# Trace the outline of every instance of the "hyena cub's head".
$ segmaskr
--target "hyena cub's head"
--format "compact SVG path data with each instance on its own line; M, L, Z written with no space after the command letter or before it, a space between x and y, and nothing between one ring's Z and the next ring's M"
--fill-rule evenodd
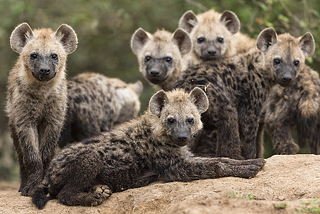
M179 23L179 27L185 30L189 33L193 43L193 51L195 55L203 61L208 60L213 60L221 58L223 56L229 56L235 53L233 42L233 34L237 33L240 29L240 22L238 18L234 13L230 11L226 11L222 14L218 13L213 10L210 10L197 16L191 11L187 11L181 18Z
M176 73L182 71L182 56L190 52L192 45L189 35L182 29L178 29L172 34L164 30L158 30L152 35L140 28L133 34L131 41L131 48L133 52L137 56L141 73L153 84L161 86L167 80L171 78L176 75Z
M72 28L65 24L61 25L55 33L50 29L39 29L33 31L27 23L23 23L16 27L10 36L10 43L11 47L15 52L19 53L22 60L23 65L25 69L27 78L35 79L42 82L47 82L64 71L67 55L71 53L76 49L78 41L76 34Z
M315 42L313 37L311 33L306 33L303 37L296 38L287 33L278 36L273 28L267 28L260 33L257 39L257 45L258 49L264 53L264 64L266 69L268 69L273 77L277 83L284 87L290 85L290 83L294 81L298 73L302 70L305 65L305 59L312 56L315 50Z
M207 96L200 88L196 87L189 94L183 91L182 89L178 90L174 90L169 92L165 92L162 90L156 93L151 99L149 103L149 109L152 114L154 114L157 120L152 122L152 126L156 136L168 136L173 144L179 146L183 146L193 141L196 134L202 129L201 114L207 110L209 106L209 102Z

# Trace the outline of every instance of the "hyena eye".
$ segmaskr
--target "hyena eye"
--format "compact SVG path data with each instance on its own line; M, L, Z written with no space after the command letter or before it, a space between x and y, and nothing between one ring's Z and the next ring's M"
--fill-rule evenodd
M30 57L31 59L35 59L39 56L36 54L31 54Z
M224 41L224 39L223 38L219 38L216 40L220 43L223 43Z
M295 66L298 67L300 63L299 60L295 60L294 63Z
M191 124L194 124L194 119L193 118L189 118L188 120L187 118L187 122Z
M150 56L146 56L145 58L145 62L147 62L151 60L151 57Z
M52 59L58 59L58 55L57 54L53 54L51 55Z
M275 65L277 65L281 63L281 60L279 59L274 59L273 61Z
M168 118L167 121L169 124L172 124L176 121L172 118Z
M171 57L167 57L165 58L166 62L171 63L172 62L172 58Z
M201 37L197 39L197 41L199 44L203 42L204 42L205 39L202 37Z

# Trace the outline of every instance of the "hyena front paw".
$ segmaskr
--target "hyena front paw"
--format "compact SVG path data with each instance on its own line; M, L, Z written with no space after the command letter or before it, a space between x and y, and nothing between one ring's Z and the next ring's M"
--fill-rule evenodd
M299 150L299 146L293 142L290 142L286 144L281 146L281 148L277 148L276 150L276 154L281 155L292 155L296 154Z
M93 203L92 201L91 206L95 206L99 205L106 199L111 196L112 192L111 191L107 185L98 185L93 188L94 189L93 196Z

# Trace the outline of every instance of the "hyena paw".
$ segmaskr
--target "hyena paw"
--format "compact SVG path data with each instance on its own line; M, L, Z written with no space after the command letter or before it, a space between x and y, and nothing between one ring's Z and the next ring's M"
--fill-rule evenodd
M22 196L26 196L31 197L35 189L36 185L35 186L31 185L27 185L21 189L21 194Z
M299 150L299 146L293 142L291 142L285 145L281 146L281 148L276 149L276 154L283 155L292 155L296 154Z
M110 197L112 193L108 186L106 185L97 185L99 186L95 186L94 189L95 189L93 195L94 193L93 198L93 203L92 201L91 206L95 206L99 205L106 199Z

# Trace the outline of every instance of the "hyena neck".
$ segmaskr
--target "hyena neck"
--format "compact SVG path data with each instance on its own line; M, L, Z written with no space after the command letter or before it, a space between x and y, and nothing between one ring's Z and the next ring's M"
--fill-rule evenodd
M181 75L182 77L183 69L184 71L185 67L187 67L182 64L179 65L181 66L178 66L166 80L161 84L159 84L159 87L165 91L170 91L172 90L174 86L177 81L177 78L178 80Z

